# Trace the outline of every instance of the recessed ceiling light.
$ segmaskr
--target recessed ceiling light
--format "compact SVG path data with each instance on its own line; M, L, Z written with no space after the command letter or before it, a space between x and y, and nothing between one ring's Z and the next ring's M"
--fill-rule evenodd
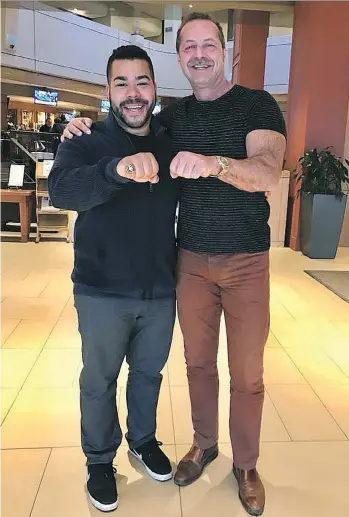
M85 15L86 13L86 11L77 9L78 8L74 8L70 11L73 13L79 15Z

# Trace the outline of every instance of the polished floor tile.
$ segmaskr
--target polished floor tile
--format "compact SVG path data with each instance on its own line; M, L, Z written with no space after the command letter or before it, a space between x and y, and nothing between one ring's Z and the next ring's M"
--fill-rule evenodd
M96 517L101 514L88 504L85 489L85 460L80 447L79 377L81 368L81 343L71 290L72 246L61 243L44 241L39 245L25 244L26 260L22 257L23 246L16 243L2 243L2 400L3 493L2 509L4 517ZM349 262L349 249L340 249L334 261L311 260L288 249L272 249L271 254L271 328L265 350L265 379L266 391L262 423L259 468L267 493L266 517L323 517L349 515L347 491L349 480L349 330L348 305L304 273L304 269L346 269ZM180 490L171 482L163 484L150 480L135 459L128 456L126 445L120 448L115 461L120 499L117 515L155 517L233 516L242 517L246 515L238 499L236 485L231 472L232 456L229 433L230 378L227 357L227 339L223 318L220 329L217 363L220 379L219 415L219 458L207 468L202 478L191 486ZM176 320L170 357L164 369L158 412L157 438L165 443L164 448L174 463L185 454L192 443L193 434L182 333ZM126 390L128 367L124 361L119 377L116 400L124 433L126 429ZM22 497L16 497L20 485Z
M266 391L265 396L262 418L261 438L261 442L277 442L290 441L291 439L289 434L273 403L272 402L268 393Z
M77 374L81 360L81 354L79 350L53 349L45 349L42 352L27 379L24 386L30 388L68 388L72 386Z
M284 425L269 397L267 392L265 396L262 422L261 437L261 441L289 441L290 438ZM219 408L219 443L230 443L229 421L230 411L230 388L226 387L220 387Z
M266 506L264 514L267 517L323 517L347 515L349 511L349 499L345 496L348 476L349 452L349 443L289 443L262 443L259 471L266 490ZM236 482L231 471L232 463L229 445L221 445L219 457L205 470L204 475L192 485L181 490L182 517L208 516L217 515L221 517L245 517L246 513L239 502ZM180 458L186 451L185 446L177 446L177 454ZM329 476L328 472L336 472L336 476Z
M50 280L52 273L50 270L44 271L33 270L22 280L18 281L18 279L8 279L5 275L4 281L2 285L2 294L6 297L39 297L40 295L46 287Z
M325 383L320 386L314 386L314 390L322 402L336 421L338 425L346 435L349 440L349 385L337 385L329 386Z
M57 388L53 389L35 388L24 388L19 394L4 422L2 429L2 445L3 449L18 448L56 447L75 446L80 446L80 428L79 397L78 390L73 388Z
M281 346L279 342L276 338L272 332L269 332L268 339L267 338L266 348L280 348Z
M78 323L75 315L75 318L67 319L60 318L54 327L45 345L45 349L60 349L65 348L70 349L81 349L81 339L80 335L78 331Z
M1 345L3 345L21 321L18 319L6 319L2 317L1 324Z
M40 298L48 298L57 297L61 298L66 301L72 296L73 285L69 275L65 273L62 273L55 275L54 280L50 279L49 283L47 284L45 288L40 294Z
M35 501L40 484L51 450L49 449L19 449L2 451L1 456L2 469L1 484L1 513L2 517L29 517Z
M302 373L308 383L312 386L323 384L327 384L331 385L336 384L349 384L349 377L321 350L302 350L298 349L289 349L288 354Z
M7 297L2 303L2 317L10 319L20 319L49 320L49 321L56 320L60 315L64 307L65 301L58 298L24 298L18 296L16 297Z
M339 443L324 442L314 443L294 443L262 443L259 468L265 484L266 494L266 504L265 517L316 517L343 516L349 514L349 500L347 494L349 455L349 442ZM335 475L328 475L331 471Z
M74 300L72 296L71 296L66 303L65 302L64 308L60 316L60 320L63 321L70 321L75 323L76 325L77 319L77 314L76 310L74 306Z
M269 385L267 389L268 393L292 440L299 441L330 441L345 440L346 438L335 421L311 388L306 385L302 386L298 385Z
M33 320L22 320L17 326L8 338L3 346L4 349L9 348L18 348L22 349L33 348L42 349L46 342L53 328L53 323L49 321Z
M323 350L327 355L339 368L349 379L349 356L348 349L349 337L347 338L343 338L345 342L333 342L323 347Z
M18 394L19 390L19 388L3 388L0 390L1 410L1 424L8 413Z
M85 460L79 448L71 448L67 449L53 449L42 482L41 487L32 512L31 517L97 517L102 514L92 507L87 498L85 483L86 475ZM121 517L129 517L139 515L143 517L181 517L179 490L172 481L164 483L159 483L151 479L144 473L143 469L133 457L129 458L127 447L121 447L114 462L117 469L117 481L119 496L119 506L116 514ZM168 446L163 448L174 464L176 459L174 446Z
M30 350L24 349L7 349L1 348L1 388L14 388L21 387L32 369L40 353L40 349L34 349Z
M303 376L300 371L286 352L282 349L266 348L264 356L264 380L266 385L273 384L306 384L306 380Z

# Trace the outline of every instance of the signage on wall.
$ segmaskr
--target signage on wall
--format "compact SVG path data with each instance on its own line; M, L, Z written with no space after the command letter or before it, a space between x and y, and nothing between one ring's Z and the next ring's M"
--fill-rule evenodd
M55 91L50 91L38 89L34 89L34 102L35 104L39 104L56 107L57 106L58 100L58 93Z

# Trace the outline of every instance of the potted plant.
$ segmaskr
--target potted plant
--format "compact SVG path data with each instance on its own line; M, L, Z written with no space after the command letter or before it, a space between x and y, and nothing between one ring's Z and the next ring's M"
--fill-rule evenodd
M326 259L335 258L339 241L346 205L347 197L343 192L344 183L349 183L348 169L349 161L340 159L334 155L329 147L324 149L313 149L305 152L299 160L299 171L296 175L297 183L301 183L298 191L301 195L300 224L300 243L303 254L311 258Z

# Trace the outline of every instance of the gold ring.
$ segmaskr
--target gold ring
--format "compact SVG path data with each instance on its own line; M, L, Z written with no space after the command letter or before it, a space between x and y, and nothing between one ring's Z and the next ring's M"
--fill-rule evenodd
M133 164L129 164L125 166L125 169L126 173L133 174L135 173L135 166Z

